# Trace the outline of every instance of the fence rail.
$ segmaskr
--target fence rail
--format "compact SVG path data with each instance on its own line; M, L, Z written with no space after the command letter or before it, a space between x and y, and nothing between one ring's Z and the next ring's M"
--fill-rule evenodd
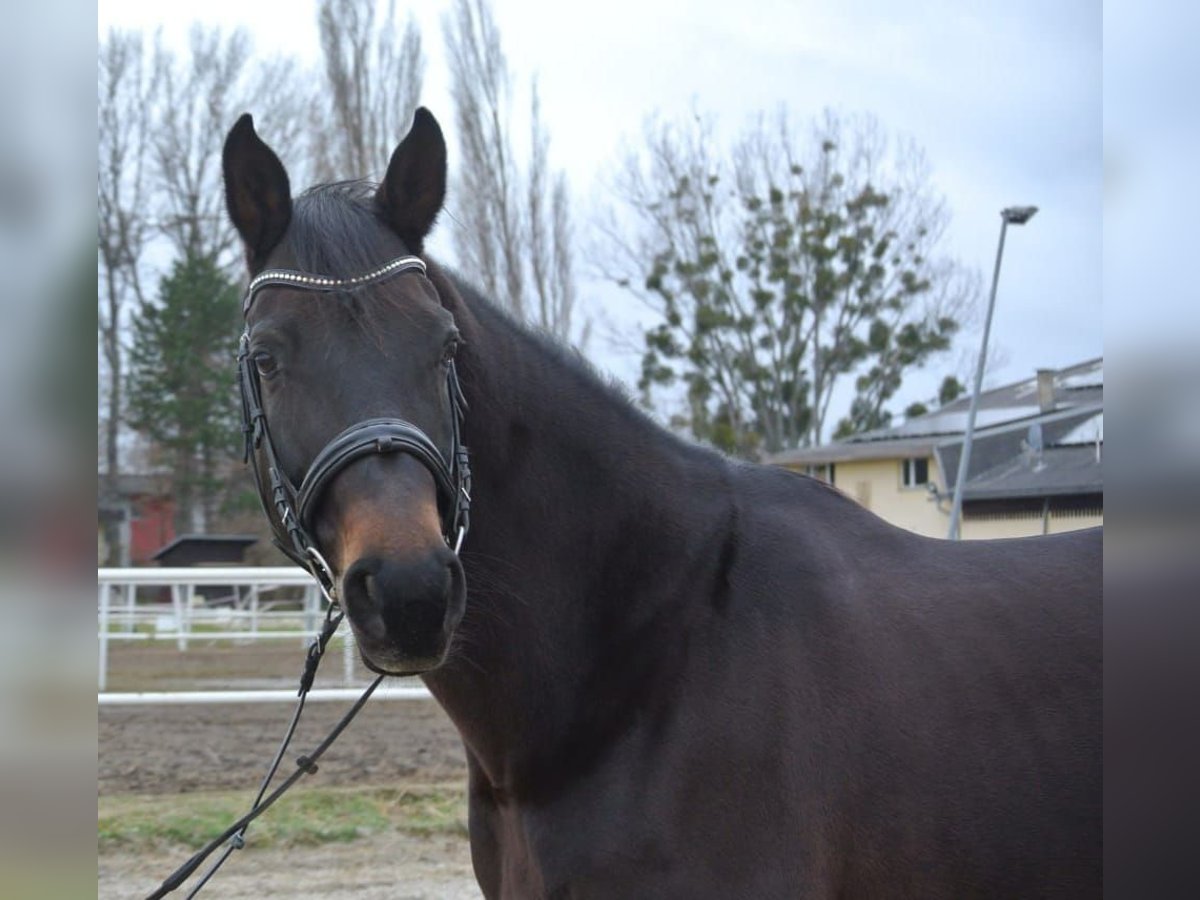
M109 692L98 694L98 705L136 705L242 703L270 703L277 702L296 703L298 693L294 690L231 690L223 691L139 692ZM379 687L371 696L372 701L389 700L424 700L433 698L428 689L419 684ZM341 701L356 701L363 691L358 688L312 689L307 695L306 702Z
M309 573L295 567L221 567L98 568L98 688L106 691L109 643L113 641L174 640L180 652L186 651L190 642L198 639L251 641L290 639L306 642L318 632L323 618L320 589ZM354 640L346 622L337 632L343 648L343 675L346 685L353 685ZM164 591L170 595L167 603L160 598Z

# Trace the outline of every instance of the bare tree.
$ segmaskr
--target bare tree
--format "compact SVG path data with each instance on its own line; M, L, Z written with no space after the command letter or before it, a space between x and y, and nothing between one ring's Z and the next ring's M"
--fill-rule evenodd
M257 123L268 132L273 145L289 148L288 167L293 186L313 183L323 173L321 147L328 135L319 115L313 113L327 97L321 81L313 72L300 66L295 57L280 56L256 59L249 69L245 82L246 86L235 105L235 116L245 111L253 112ZM225 133L231 123L226 123Z
M246 35L195 26L185 51L174 53L155 38L153 49L139 33L113 33L101 44L99 58L98 274L100 281L99 347L106 379L102 387L106 477L112 490L120 469L124 427L131 425L127 319L130 306L142 311L161 304L148 286L158 282L159 266L147 263L152 258L161 261L167 248L179 263L209 260L227 272L237 264L236 243L225 214L220 169L220 147L229 126L246 107L259 113L282 142L299 143L305 138L306 104L312 100L312 80L289 58L268 59L249 66L250 46ZM210 514L203 519L210 524L219 503L238 478L210 477L200 501ZM116 534L106 535L110 547L117 553ZM134 427L151 436L143 422ZM212 459L208 470L225 464ZM230 390L228 399L231 409L235 399Z
M528 174L526 221L528 229L528 251L533 291L537 301L537 323L548 332L569 339L577 294L575 285L568 187L563 172L553 175L553 186L549 188L548 138L540 116L540 100L535 80L531 90L531 156ZM588 328L586 322L577 342L581 345L587 344Z
M380 178L396 142L405 134L421 95L425 63L419 27L410 13L401 35L396 24L394 0L388 3L386 17L377 24L375 0L321 0L318 13L318 25L329 97L326 113L333 124L315 151L318 180L329 180L336 177Z
M971 310L979 290L977 275L943 254L940 246L951 218L944 201L933 186L925 152L911 140L889 138L873 116L842 116L828 110L811 125L807 139L796 137L785 112L779 112L771 128L763 119L742 138L733 155L739 197L768 197L775 185L796 196L781 207L802 222L792 253L800 265L800 284L812 288L813 300L806 309L811 318L802 334L811 354L811 416L809 441L819 443L825 431L834 390L841 377L857 373L856 394L849 415L838 422L836 437L889 424L890 415L884 408L900 385L903 372L945 349ZM893 336L882 346L871 345L884 333ZM827 291L821 279L827 274L834 279ZM807 212L813 216L811 227L802 221ZM822 222L822 210L833 212Z
M587 324L575 331L576 289L574 275L569 194L564 175L549 171L549 137L542 120L536 81L531 87L530 112L531 134L529 164L519 164L511 137L511 81L498 29L486 0L458 0L443 19L460 155L453 184L454 209L462 226L454 235L460 264L478 278L487 293L507 306L513 314L561 338L583 344L588 334Z
M153 140L157 193L160 203L159 228L181 257L217 259L228 266L234 262L235 236L225 214L220 169L220 150L229 125L235 119L244 95L242 81L251 46L245 33L239 30L227 34L218 29L194 25L189 35L189 53L182 60L159 44L155 64L162 78L161 102L157 109Z
M899 389L903 375L946 349L976 291L976 280L941 253L939 245L948 217L918 148L886 139L872 118L844 120L831 114L816 122L807 140L796 140L783 113L772 128L760 118L726 155L713 139L711 126L697 116L691 125L648 124L646 151L628 156L617 190L642 227L631 244L613 227L607 273L661 315L661 323L646 332L641 385L648 403L652 391L679 386L686 390L686 424L695 435L746 457L823 440L836 386L852 377L856 392L848 416L838 422L838 436L887 425L892 414L885 407Z
M452 11L446 14L443 24L451 75L460 157L455 175L457 211L465 226L455 234L460 263L471 270L489 295L506 304L518 318L525 316L524 275L517 244L521 228L517 210L516 171L504 123L508 117L510 83L507 66L500 44L500 36L488 6L479 0L457 0Z
M122 341L123 318L130 303L142 300L141 259L153 235L153 223L148 214L150 185L149 170L149 117L157 86L140 33L112 31L98 48L98 98L97 245L99 272L98 335L105 376L102 391L105 406L102 434L105 488L113 494L121 471L120 432L123 408L123 364ZM111 554L119 553L116 523L110 523L113 533L104 535Z

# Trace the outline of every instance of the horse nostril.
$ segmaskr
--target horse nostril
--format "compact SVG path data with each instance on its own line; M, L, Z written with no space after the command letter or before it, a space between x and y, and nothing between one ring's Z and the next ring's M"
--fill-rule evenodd
M453 632L460 622L465 612L465 591L463 587L464 575L461 564L457 558L452 556L446 563L445 570L447 607L443 624L443 629L447 635Z
M355 615L379 612L380 599L375 588L375 577L382 566L382 560L377 557L364 557L349 567L343 578L343 593L348 611Z
M446 561L436 554L417 561L400 562L379 556L368 556L357 561L348 568L343 578L343 592L348 611L353 615L381 615L387 618L395 618L418 606L444 606L456 583L457 559Z

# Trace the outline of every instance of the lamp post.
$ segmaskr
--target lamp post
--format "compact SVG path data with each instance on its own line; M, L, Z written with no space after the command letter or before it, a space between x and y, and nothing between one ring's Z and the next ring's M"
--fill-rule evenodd
M1006 232L1009 224L1022 225L1029 221L1038 210L1036 206L1007 207L1001 211L1002 224L981 346L976 369L963 445L958 465L951 512L948 539L959 540L963 492L967 478L975 426L997 289Z

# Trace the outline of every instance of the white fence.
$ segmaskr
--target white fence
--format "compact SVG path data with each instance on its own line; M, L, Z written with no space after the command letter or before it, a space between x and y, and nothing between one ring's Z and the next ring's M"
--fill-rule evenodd
M296 567L180 567L172 568L98 568L98 632L99 646L98 683L100 692L106 691L109 644L114 641L173 640L180 651L186 651L190 640L295 640L298 646L307 643L320 629L323 619L320 590L308 573ZM348 625L344 622L335 638L342 643L344 683L353 684L354 646Z
M175 705L192 705L218 703L295 703L297 699L296 689L280 690L181 691L177 692L106 692L98 695L98 705L126 706L170 704ZM375 702L382 700L431 700L432 694L422 685L401 685L391 687L381 686L372 693L371 700ZM349 702L357 700L365 688L328 688L311 690L307 696L306 703L330 701Z

